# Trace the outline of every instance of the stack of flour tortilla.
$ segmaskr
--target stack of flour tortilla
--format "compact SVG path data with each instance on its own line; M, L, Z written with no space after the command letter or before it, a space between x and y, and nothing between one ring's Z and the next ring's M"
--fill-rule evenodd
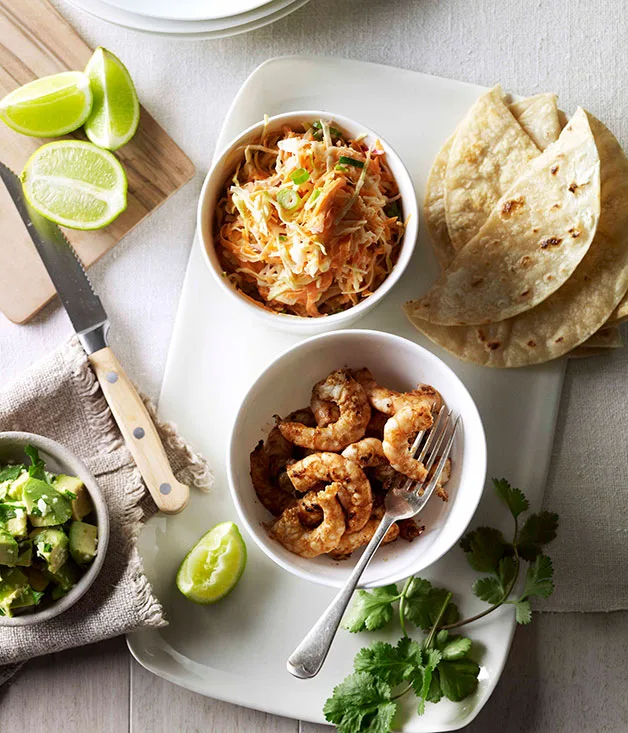
M558 108L555 94L540 94L509 105L499 86L480 97L438 154L428 180L424 217L443 273L424 296L405 305L408 318L426 336L461 359L492 367L516 367L539 363L565 355L585 356L622 344L618 326L628 315L628 161L614 135L598 120L580 107L568 121Z

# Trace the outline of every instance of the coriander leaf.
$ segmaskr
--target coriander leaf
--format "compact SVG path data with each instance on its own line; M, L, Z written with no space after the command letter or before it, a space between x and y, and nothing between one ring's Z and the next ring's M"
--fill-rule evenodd
M392 584L369 591L358 590L352 605L343 622L343 627L353 633L359 632L365 629L372 631L381 628L387 624L393 616L392 603L398 599L399 595L396 585Z
M0 483L3 483L7 481L13 481L17 479L24 468L22 464L18 465L8 465L0 470Z
M435 647L440 650L445 646L449 637L449 631L443 629L437 633L435 640Z
M525 584L521 599L521 601L531 596L537 596L545 598L552 594L554 588L553 579L553 568L551 560L548 556L542 555L538 555L534 563L529 566L526 575Z
M378 641L359 651L354 660L354 667L356 672L367 672L389 684L394 686L413 676L416 670L422 663L422 654L420 644L404 636L395 647L390 644Z
M406 617L411 623L425 631L430 630L435 623L448 594L446 589L433 587L429 581L417 577L412 580L406 592L404 607ZM441 624L446 625L456 622L460 617L457 606L450 602L447 606L441 618Z
M520 531L517 544L517 548L520 556L529 561L533 561L542 552L541 547L546 544L552 541L556 536L558 524L558 515L554 513L544 511L537 514L533 514L529 516Z
M427 702L438 703L442 699L443 695L442 689L441 689L439 673L438 668L433 672L429 690L426 699Z
M421 715L425 712L425 703L430 692L433 674L438 665L441 660L441 653L435 649L430 649L427 653L427 659L425 665L417 670L419 672L412 681L412 686L416 694L419 698L418 714Z
M45 471L45 463L40 459L38 451L34 446L28 445L24 450L25 454L30 458L31 464L28 468L29 476L45 481L46 480Z
M478 579L473 583L472 590L475 595L482 600L492 605L499 603L503 599L504 591L501 583L499 579L495 577L483 577Z
M526 600L519 600L511 602L515 606L516 614L516 622L519 624L526 624L530 623L532 615L531 609L530 602Z
M339 733L361 733L362 731L372 733L388 733L398 706L391 699L391 689L389 685L364 671L349 676L333 690L332 697L326 701L323 711L327 721L336 725Z
M445 646L440 650L442 655L442 660L457 660L466 656L470 650L472 644L471 639L457 635L450 638Z
M497 572L500 560L509 547L500 531L489 527L480 527L467 533L460 542L460 546L467 554L467 558L472 568L480 572Z
M517 573L517 564L513 556L505 556L500 561L498 568L498 574L504 594L514 580Z
M473 661L467 658L449 661L443 659L438 666L439 680L443 695L454 702L459 702L471 694L477 688L477 679L480 670L479 666Z
M507 480L503 479L493 479L493 485L501 499L503 500L510 510L514 518L516 518L529 508L529 502L521 490L516 488L513 488Z

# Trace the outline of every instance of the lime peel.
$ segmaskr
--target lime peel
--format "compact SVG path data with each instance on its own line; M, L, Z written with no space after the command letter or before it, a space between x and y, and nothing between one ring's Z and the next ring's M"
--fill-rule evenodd
M130 141L138 128L140 116L140 106L135 86L127 69L119 58L103 47L97 47L85 70L93 92L93 104L91 113L85 124L85 133L94 144L109 150L116 150Z
M246 545L235 523L228 521L216 525L206 533L201 538L190 550L185 557L177 573L176 582L179 591L188 599L198 604L211 604L225 597L237 584L245 568L247 557Z
M83 72L69 71L37 79L22 86L5 96L0 102L0 118L15 131L25 135L37 137L55 137L64 135L81 127L89 117L92 109L93 97L89 79Z
M39 148L28 161L22 173L23 190L30 205L43 216L62 226L82 230L100 229L110 223L127 207L127 178L123 167L113 154L88 142L75 140L66 140L46 144Z

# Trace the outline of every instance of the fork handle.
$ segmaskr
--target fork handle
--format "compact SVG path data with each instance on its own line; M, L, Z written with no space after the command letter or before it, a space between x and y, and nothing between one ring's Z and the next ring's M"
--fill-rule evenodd
M361 576L378 548L395 519L385 514L378 527L343 587L338 593L316 623L288 659L287 664L288 671L296 677L305 679L314 677L320 670L327 656L336 633L349 602Z

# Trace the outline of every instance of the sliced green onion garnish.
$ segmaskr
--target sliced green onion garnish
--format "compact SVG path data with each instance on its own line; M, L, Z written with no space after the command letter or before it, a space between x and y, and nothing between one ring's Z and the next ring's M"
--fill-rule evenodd
M339 160L339 164L350 165L360 169L364 168L364 163L363 161L346 156L340 156Z
M287 236L285 235L280 234L279 236L278 234L278 239L283 242L287 241Z
M322 139L323 135L322 125L320 121L318 119L312 123L312 127L315 131L313 135L315 139L320 140ZM342 138L342 132L336 128L330 126L329 131L332 138Z
M317 188L315 189L314 189L311 195L308 200L311 203L315 202L321 194L323 189Z
M302 168L298 168L289 176L295 185L300 185L308 181L310 177L308 171Z
M335 170L343 172L346 172L348 169L346 165L337 164L335 167Z
M298 207L301 201L301 200L297 192L289 188L281 188L277 194L277 201L281 207L287 210L292 210Z

